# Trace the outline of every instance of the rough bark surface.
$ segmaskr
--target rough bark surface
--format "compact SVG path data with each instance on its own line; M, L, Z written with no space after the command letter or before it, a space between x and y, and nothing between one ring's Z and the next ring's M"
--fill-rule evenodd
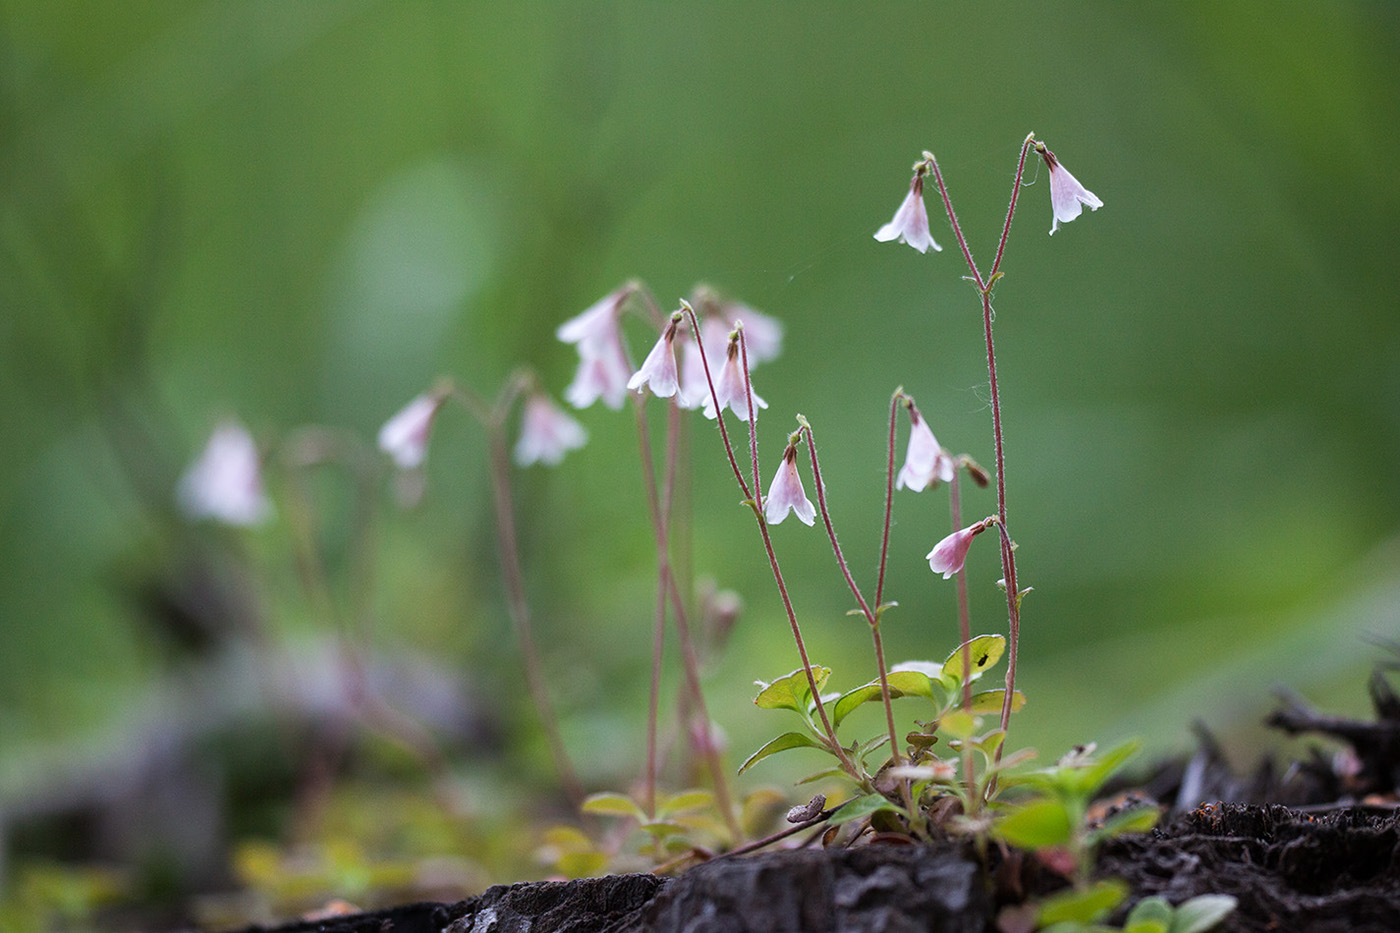
M635 874L567 882L536 882L493 887L478 897L455 904L417 904L384 911L245 931L249 933L724 933L863 933L867 931L957 933L993 931L998 904L993 890L1006 891L1005 878L990 877L961 848L873 845L854 849L782 851L710 862L671 879ZM1218 929L1240 933L1271 931L1400 931L1400 818L1393 809L1354 807L1316 814L1280 807L1215 804L1201 807L1146 835L1122 837L1103 846L1099 873L1128 881L1135 899L1158 893L1174 903L1202 894L1231 894L1240 906ZM1044 872L1028 886L1044 893Z

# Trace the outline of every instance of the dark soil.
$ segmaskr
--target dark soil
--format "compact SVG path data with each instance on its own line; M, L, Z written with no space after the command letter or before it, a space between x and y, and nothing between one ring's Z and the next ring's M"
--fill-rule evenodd
M746 858L718 859L670 879L635 874L559 883L542 882L493 887L477 898L451 905L426 904L274 928L277 933L606 933L742 931L802 931L841 933L920 931L975 933L994 929L997 887L961 847L923 847L877 844L852 849L779 851ZM1158 893L1175 903L1202 893L1232 894L1239 900L1239 909L1218 928L1223 931L1400 931L1400 816L1359 806L1313 815L1280 806L1206 805L1151 833L1108 843L1100 859L1101 873L1128 881L1136 898ZM1031 889L1052 887L1042 872ZM1014 893L1002 884L1002 897Z
M1270 721L1286 731L1324 734L1341 741L1341 751L1279 769L1266 762L1245 778L1233 776L1211 738L1203 732L1200 751L1190 761L1162 767L1144 786L1175 815L1150 833L1111 840L1099 852L1098 873L1128 882L1134 900L1155 894L1177 903L1201 894L1228 894L1238 899L1237 909L1217 928L1222 931L1343 931L1357 933L1400 931L1400 813L1395 804L1400 767L1400 701L1380 673L1371 682L1375 721L1345 720L1321 715L1288 697ZM558 883L539 882L493 887L477 898L454 904L421 904L245 933L608 933L742 931L851 931L995 931L998 911L1067 883L1030 855L992 851L985 867L965 841L928 846L873 843L851 848L807 848L712 860L671 879L636 874Z

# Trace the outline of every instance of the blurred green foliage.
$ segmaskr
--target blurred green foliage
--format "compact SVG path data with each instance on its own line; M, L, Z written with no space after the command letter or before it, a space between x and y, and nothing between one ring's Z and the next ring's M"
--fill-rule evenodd
M0 619L0 792L17 792L44 770L51 745L110 733L168 661L132 595L176 576L194 544L173 511L173 484L219 415L236 413L266 445L300 424L331 424L365 437L441 372L489 394L519 362L561 391L575 360L553 328L629 277L641 277L667 305L701 279L787 323L785 355L757 372L767 463L801 411L816 429L838 531L862 580L875 569L887 399L902 383L948 448L993 462L979 308L938 214L932 226L945 251L928 257L871 239L898 204L920 150L935 150L976 256L991 258L1020 141L1033 129L1107 206L1050 236L1045 175L1024 191L996 296L1011 525L1027 585L1021 669L1029 702L1012 735L1052 756L1071 743L1141 733L1154 750L1184 742L1193 715L1222 727L1255 720L1275 680L1342 707L1361 706L1368 633L1396 632L1400 361L1400 177L1391 166L1400 106L1400 22L1389 3L945 4L378 3L352 0L74 4L0 2ZM526 570L567 739L593 784L624 784L640 769L654 565L630 415L585 411L591 444L555 470L532 470L517 483ZM516 697L519 670L499 591L481 432L456 415L437 426L424 510L384 513L375 530L374 643L457 665L498 697ZM736 761L765 734L747 685L791 670L796 660L759 544L710 427L693 425L694 570L744 594L748 609L709 684ZM884 637L892 661L940 655L956 638L953 589L930 575L921 555L948 530L945 498L931 494L898 498ZM838 664L839 690L865 682L866 638L821 535L791 522L774 531L817 662ZM200 533L198 547L243 557L270 632L291 639L324 628L298 589L285 523L239 537ZM976 632L1005 628L994 546L969 559ZM345 489L325 480L324 558L338 587L350 587ZM547 768L544 747L521 709L510 756L517 768ZM969 491L964 513L973 519L995 508L989 492Z

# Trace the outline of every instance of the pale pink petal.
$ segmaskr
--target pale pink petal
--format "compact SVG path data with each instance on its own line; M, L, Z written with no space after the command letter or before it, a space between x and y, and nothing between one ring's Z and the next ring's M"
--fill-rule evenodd
M932 572L941 573L945 580L962 570L973 538L990 526L988 519L953 533L941 540L927 556Z
M177 497L180 507L190 518L209 518L232 525L249 526L260 524L273 517L272 506L264 491L257 448L250 434L242 425L234 421L226 421L218 426L209 439L200 457L190 466L179 482Z
M582 447L587 439L587 432L577 421L563 411L544 394L534 394L526 401L522 416L521 432L514 450L515 461L520 467L540 462L550 465L557 465L568 451Z
M1103 206L1103 201L1087 189L1067 170L1063 167L1049 150L1045 150L1043 156L1049 169L1053 217L1051 234L1055 233L1060 223L1067 223L1079 217L1085 205L1094 211Z
M640 367L627 382L626 389L639 392L648 387L657 397L668 398L677 395L679 391L679 377L674 348L674 340L677 323L673 320L655 344Z
M815 519L815 507L807 498L796 465L796 450L789 446L771 484L765 504L765 515L769 524L780 524L790 511L801 521L809 526L813 526Z
M783 331L783 324L774 317L757 311L741 303L729 301L721 309L730 330L742 325L744 333L745 348L749 367L774 359L780 354Z
M445 395L440 392L424 393L413 399L383 425L378 435L378 447L392 457L398 467L402 469L414 469L421 466L425 458L432 424L445 399Z
M556 336L563 342L580 345L580 353L584 351L585 346L597 350L607 346L617 345L620 339L619 326L619 314L622 304L636 288L630 283L606 296L583 312L560 325L556 331Z
M910 409L911 430L905 462L896 479L896 489L908 488L917 492L936 484L940 480L947 481L953 479L952 461L942 449L925 420L916 409Z
M586 408L601 398L608 407L615 410L620 409L625 402L629 372L617 347L613 346L584 350L585 344L580 344L581 357L580 364L573 381L564 393L566 400L577 409Z
M917 173L911 182L910 190L891 221L883 226L874 234L874 238L881 242L895 240L906 243L924 254L930 248L938 252L943 248L935 242L931 235L928 217L922 195L923 189L923 176Z
M748 393L752 387L747 387L736 344L727 357L716 384L715 393L718 399L718 410L712 400L707 396L705 400L704 413L707 418L714 419L728 406L742 422L747 422L749 418ZM755 391L752 396L755 411L769 406Z
M680 396L684 399L680 403L682 408L693 409L710 403L711 393L703 359L700 351L693 339L686 339L680 349Z

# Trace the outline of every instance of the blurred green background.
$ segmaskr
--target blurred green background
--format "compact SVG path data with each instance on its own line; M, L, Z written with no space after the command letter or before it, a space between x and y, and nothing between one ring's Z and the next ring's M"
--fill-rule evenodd
M1400 20L1392 3L950 4L184 2L72 4L0 2L0 777L5 793L21 793L70 746L109 737L174 663L140 594L180 581L192 549L239 566L268 631L290 643L325 631L297 584L286 520L242 535L185 529L173 511L173 484L219 417L236 413L267 448L301 424L342 427L363 438L441 373L491 395L514 365L530 364L558 394L577 359L553 328L632 276L670 305L701 280L786 322L785 354L757 371L765 474L799 411L816 427L836 523L860 581L874 585L887 402L896 384L913 393L944 445L993 463L980 314L955 248L927 256L871 238L897 207L921 149L936 152L977 258L991 260L1021 139L1033 129L1107 206L1051 236L1046 175L1024 190L996 295L1010 519L1027 585L1021 681L1030 699L1015 738L1053 756L1070 743L1140 734L1155 751L1186 746L1190 719L1246 734L1282 683L1338 710L1365 707L1361 676L1378 656L1367 635L1397 635L1400 432L1400 176L1393 163L1400 112ZM631 416L596 407L580 414L592 442L555 470L532 469L517 479L526 573L567 739L593 788L624 784L640 769L654 569ZM437 425L423 508L384 511L374 530L373 643L379 651L436 659L506 706L513 760L548 764L528 712L509 706L520 676L497 576L482 432L454 411ZM762 550L709 423L693 423L694 570L742 593L747 609L708 686L735 761L787 723L750 707L751 685L797 666ZM943 492L897 498L886 639L892 659L942 657L957 642L953 586L931 576L922 557L948 527ZM871 676L866 638L820 532L787 522L774 535L814 652L847 688ZM344 488L324 479L322 548L336 587L352 585ZM969 562L975 629L1004 629L995 546L982 545ZM807 762L774 760L759 779L785 781ZM970 519L995 509L989 491L968 491ZM934 237L952 247L946 220L934 211ZM652 336L632 330L638 360Z

